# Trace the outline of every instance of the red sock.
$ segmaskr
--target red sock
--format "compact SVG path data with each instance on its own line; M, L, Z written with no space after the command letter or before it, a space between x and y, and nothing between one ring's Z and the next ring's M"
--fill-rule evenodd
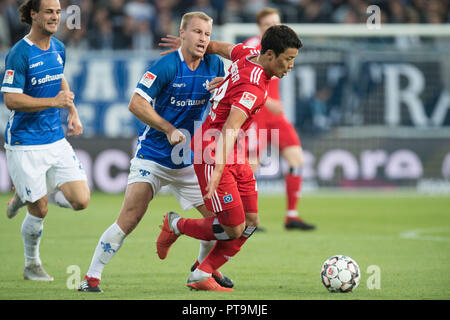
M213 230L213 222L216 216L211 216L206 218L196 219L190 219L182 218L178 221L177 226L180 233L197 239L204 240L216 240Z
M287 198L287 210L296 210L298 202L301 189L302 179L302 177L298 175L294 175L290 173L288 173L285 177L286 190Z
M224 264L232 257L239 252L242 246L248 238L243 236L239 238L234 240L228 241L217 241L215 246L204 260L197 268L207 273L213 273L213 271L218 269Z

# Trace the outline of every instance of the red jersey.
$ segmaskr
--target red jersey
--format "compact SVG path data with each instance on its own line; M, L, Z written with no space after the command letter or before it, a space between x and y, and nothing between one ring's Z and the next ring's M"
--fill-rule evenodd
M208 117L194 136L192 148L194 152L195 163L199 163L200 159L199 156L204 156L203 152L199 152L198 145L202 145L202 150L209 149L214 158L216 142L229 115L231 108L236 108L243 112L247 118L241 127L244 132L249 128L254 116L265 103L267 98L267 87L270 81L270 77L266 73L262 66L253 62L249 61L249 59L259 54L259 51L252 47L247 47L242 44L235 45L231 52L232 65L230 66L229 73L219 86L211 100L212 105ZM236 152L238 143L235 143L234 149ZM245 140L238 138L238 141ZM208 161L202 158L203 161Z
M279 101L280 99L280 80L278 77L274 76L271 79L268 89L268 97L275 100ZM244 45L247 46L254 47L258 50L261 50L261 38L258 36L254 36L244 41Z

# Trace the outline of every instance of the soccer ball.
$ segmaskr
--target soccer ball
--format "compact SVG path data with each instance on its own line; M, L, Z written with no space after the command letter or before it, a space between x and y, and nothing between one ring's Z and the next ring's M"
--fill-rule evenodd
M336 255L331 257L325 261L322 267L321 274L321 278L322 282L327 289L331 292L350 292L354 290L358 286L360 279L360 272L359 268L357 264L354 260L349 257L342 255Z

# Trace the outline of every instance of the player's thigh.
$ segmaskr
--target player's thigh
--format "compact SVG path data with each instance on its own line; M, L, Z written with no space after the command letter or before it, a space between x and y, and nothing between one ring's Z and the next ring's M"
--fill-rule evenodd
M59 188L62 192L64 196L69 202L75 210L79 210L83 209L87 207L90 201L90 190L88 184L86 180L79 180L77 181L73 181L62 184Z
M6 150L7 164L9 173L17 194L22 201L33 203L42 198L47 194L46 178L46 174L50 167L50 165L46 158L46 150Z
M258 198L257 184L256 179L251 167L247 161L245 164L239 165L234 166L232 171L236 182L237 187L243 207L245 213L252 213L257 214L258 212L257 198Z
M291 146L285 147L281 152L282 157L285 159L290 167L298 167L303 165L303 152L301 146L297 145L293 145Z
M272 122L268 126L269 134L271 138L271 143L277 146L282 152L286 147L297 146L301 146L300 139L297 132L292 124L283 116L279 116ZM278 130L278 138L275 131L273 132L273 130Z
M47 189L48 193L58 190L63 190L64 195L69 202L78 202L88 205L90 192L87 182L87 178L83 167L76 155L71 145L65 140L63 140L56 146L48 150L48 158L52 165L47 174Z
M245 222L245 215L237 184L229 166L226 166L221 178L220 184L218 186L211 199L205 199L204 201L207 209L217 215L220 224L225 227L235 228ZM201 191L203 196L207 194L206 189L212 173L214 169L214 165L204 164L194 164L194 168L200 185ZM235 208L239 206L239 210Z
M173 169L171 178L169 185L168 183L169 188L178 201L182 208L186 211L192 208L196 208L200 207L204 205L203 197L199 183L193 166L189 166L181 169ZM207 212L199 210L202 214Z
M137 225L145 214L147 210L149 202L153 199L153 193L152 188L150 184L146 182L135 182L127 185L123 202L117 221L117 223L122 230L127 234L131 233L131 232Z

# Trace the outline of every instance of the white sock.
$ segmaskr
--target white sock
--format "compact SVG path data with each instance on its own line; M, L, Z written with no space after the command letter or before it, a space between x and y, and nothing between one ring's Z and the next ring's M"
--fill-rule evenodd
M205 240L200 240L200 246L198 258L198 262L201 263L206 257L212 249L216 243L216 240L207 241Z
M296 210L287 210L286 213L286 217L292 217L290 218L298 217L298 211Z
M88 277L92 277L100 279L105 265L110 261L120 248L126 236L126 235L115 222L104 232L99 241L94 253L87 275Z
M43 229L43 223L44 219L33 216L27 212L22 224L21 231L24 245L25 265L26 266L30 264L41 264L39 253L39 246L42 235Z
M212 274L208 273L205 272L197 268L191 273L192 277L193 278L199 280L208 278L212 276Z
M181 217L177 217L179 218L176 218L173 220L171 225L173 230L174 230L174 233L179 236L180 234L180 233L177 226L178 221L182 218Z
M48 202L57 206L64 208L69 208L73 210L73 208L69 201L66 199L62 191L59 190L55 192L47 195Z

